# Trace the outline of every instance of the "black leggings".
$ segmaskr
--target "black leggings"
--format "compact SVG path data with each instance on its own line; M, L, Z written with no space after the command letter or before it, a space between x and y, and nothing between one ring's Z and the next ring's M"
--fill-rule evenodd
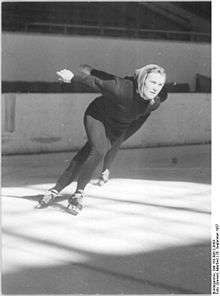
M75 179L77 179L77 190L84 190L85 187L91 179L94 172L96 168L103 158L104 156L103 171L108 168L109 169L118 151L123 140L123 135L112 142L106 134L106 131L103 123L89 115L85 115L84 119L84 123L87 136L88 140L78 153L74 156L66 170L62 173L53 189L55 189L59 192L71 183Z

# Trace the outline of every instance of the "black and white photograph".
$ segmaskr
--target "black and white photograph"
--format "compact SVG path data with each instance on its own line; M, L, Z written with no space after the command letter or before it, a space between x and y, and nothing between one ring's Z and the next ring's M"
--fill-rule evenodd
M219 225L213 217L215 205L212 195L212 45L212 1L7 1L1 1L1 8L1 139L1 217L2 225L1 246L2 250L1 291L2 295L89 295L214 294L219 294Z

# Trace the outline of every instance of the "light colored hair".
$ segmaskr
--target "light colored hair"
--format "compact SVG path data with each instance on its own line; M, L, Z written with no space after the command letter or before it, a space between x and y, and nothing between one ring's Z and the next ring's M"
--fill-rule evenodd
M144 83L147 77L150 73L158 73L165 77L166 80L166 73L165 69L160 66L159 66L155 64L150 64L136 70L134 76L136 80L137 84L137 91L140 95L141 97L145 98L144 89Z

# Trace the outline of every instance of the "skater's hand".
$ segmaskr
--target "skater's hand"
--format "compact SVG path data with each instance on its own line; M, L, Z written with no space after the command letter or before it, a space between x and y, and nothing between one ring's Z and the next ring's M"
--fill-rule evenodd
M60 81L67 83L71 83L71 79L75 76L74 75L70 70L64 69L60 71L57 71L56 73L58 76L59 77L58 80L62 80Z
M85 65L80 65L79 70L84 73L88 75L90 75L92 68L91 66L84 64Z

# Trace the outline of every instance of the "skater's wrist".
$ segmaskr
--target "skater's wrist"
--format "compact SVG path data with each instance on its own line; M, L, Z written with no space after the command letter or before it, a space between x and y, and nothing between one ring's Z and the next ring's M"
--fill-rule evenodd
M91 73L93 69L91 66L84 64L85 65L80 65L79 69L80 71L81 72L87 75L91 75Z

